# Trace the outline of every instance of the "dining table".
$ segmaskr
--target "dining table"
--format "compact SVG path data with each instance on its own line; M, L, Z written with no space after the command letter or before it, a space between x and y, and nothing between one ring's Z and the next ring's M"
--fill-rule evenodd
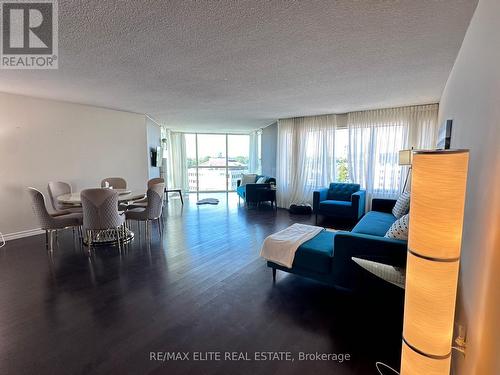
M123 230L118 232L114 229L110 229L99 231L96 236L92 240L92 245L116 245L119 241L123 243L131 241L135 234L125 225ZM132 202L144 198L147 194L142 190L113 189L118 192L118 201L121 203ZM58 202L67 207L81 207L82 203L81 198L81 192L73 192L68 194L64 194L57 197ZM84 244L88 243L85 233L83 239Z
M114 190L118 192L118 201L123 202L132 201L141 199L145 197L145 192L140 190L115 189ZM74 192L72 193L66 194L58 196L57 199L61 204L68 205L81 206L81 192Z

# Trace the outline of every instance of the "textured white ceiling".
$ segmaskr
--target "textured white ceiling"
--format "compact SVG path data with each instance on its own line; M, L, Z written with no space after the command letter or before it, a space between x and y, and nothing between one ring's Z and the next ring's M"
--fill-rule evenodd
M278 118L434 102L438 101L478 0L419 0L235 1L147 1L59 0L59 71L0 71L0 91L50 98L145 113L175 129L194 130L244 131L267 125Z

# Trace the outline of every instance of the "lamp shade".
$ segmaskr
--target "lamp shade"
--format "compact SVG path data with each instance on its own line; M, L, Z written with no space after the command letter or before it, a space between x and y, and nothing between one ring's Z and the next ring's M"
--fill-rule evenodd
M411 165L412 163L412 150L408 150L401 150L399 151L399 155L398 164L401 165Z
M412 163L413 175L411 189L410 218L407 265L401 375L425 374L432 375L449 374L454 317L464 210L468 157L468 150L420 151L414 153Z
M450 259L458 258L460 254L462 231L468 158L468 152L444 151L440 152L414 152L412 167L413 171L411 188L410 219L411 225L409 233L408 246L414 252L427 257Z

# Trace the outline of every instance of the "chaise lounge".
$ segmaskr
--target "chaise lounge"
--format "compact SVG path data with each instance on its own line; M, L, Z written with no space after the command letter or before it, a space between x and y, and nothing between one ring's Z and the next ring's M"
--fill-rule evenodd
M268 260L267 264L273 271L273 281L276 276L276 270L280 270L298 275L331 285L340 290L351 291L362 285L366 285L367 281L381 282L376 277L371 275L351 260L353 256L403 268L406 264L407 248L407 241L385 238L386 232L397 219L391 212L397 200L387 199L372 199L372 210L366 214L350 232L344 231L333 232L324 230L310 240L303 243L296 252L291 270Z

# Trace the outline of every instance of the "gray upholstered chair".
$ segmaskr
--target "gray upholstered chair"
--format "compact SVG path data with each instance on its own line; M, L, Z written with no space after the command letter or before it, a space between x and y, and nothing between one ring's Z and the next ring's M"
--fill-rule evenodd
M104 231L114 230L119 248L121 252L120 240L123 238L125 215L118 211L118 192L112 189L94 188L81 191L81 197L83 212L83 228L86 235L88 248L91 249L94 238Z
M52 207L54 211L54 214L59 215L65 213L72 213L77 212L81 213L82 211L81 207L70 205L66 205L59 202L57 198L63 195L72 193L72 188L68 183L59 181L56 182L52 181L48 183L47 188Z
M147 197L144 197L144 198L134 201L126 207L128 208L126 209L143 208L147 206ZM153 185L161 183L164 184L164 179L162 178L151 178L147 183L147 188L150 189Z
M127 184L126 180L120 177L110 177L103 179L101 182L101 187L106 187L106 182L108 182L109 186L113 188L114 189L125 189L127 188Z
M149 221L157 220L159 233L161 237L161 224L160 219L162 212L164 197L165 183L158 183L153 185L148 189L146 199L147 199L147 203L145 207L137 207L126 211L125 214L127 220L134 220L139 222L144 221L146 229L146 238L150 239Z
M153 178L149 180L148 179L147 185L148 189L152 187L153 185L161 183L164 184L165 182L163 178L156 177L158 178Z
M54 234L57 234L57 230L68 228L73 228L81 226L83 221L82 214L80 213L71 213L63 214L59 213L51 215L48 211L45 203L45 199L42 193L35 188L29 187L28 192L32 201L32 208L42 230L45 230L46 236L46 246L48 250L53 251Z

